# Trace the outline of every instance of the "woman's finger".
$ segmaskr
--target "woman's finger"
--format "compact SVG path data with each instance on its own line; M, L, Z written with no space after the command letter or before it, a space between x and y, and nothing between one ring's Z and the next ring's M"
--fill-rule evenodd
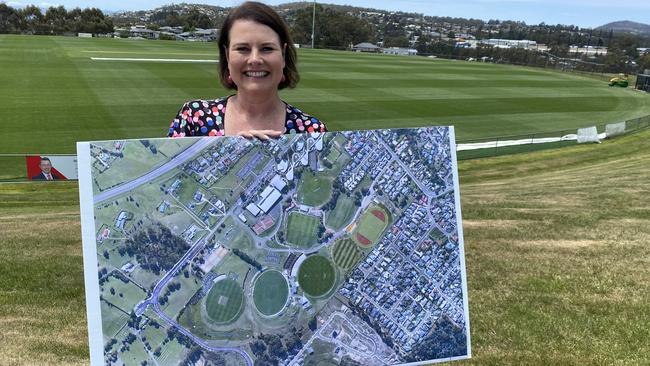
M266 141L272 138L275 139L279 138L283 133L282 131L270 130L250 130L246 131L242 131L237 134L248 139L256 138L262 141Z

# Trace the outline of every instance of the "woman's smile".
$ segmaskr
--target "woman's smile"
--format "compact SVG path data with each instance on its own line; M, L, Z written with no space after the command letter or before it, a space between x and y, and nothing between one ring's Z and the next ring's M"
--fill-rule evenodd
M285 64L283 47L280 43L279 35L268 26L249 20L238 20L233 23L231 31L230 45L227 50L228 58L228 69L233 82L237 87L238 93L268 93L269 97L277 96L278 85L282 80Z

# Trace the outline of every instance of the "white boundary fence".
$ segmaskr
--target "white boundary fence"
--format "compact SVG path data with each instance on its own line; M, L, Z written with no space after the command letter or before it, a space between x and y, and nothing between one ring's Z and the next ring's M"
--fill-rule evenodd
M650 115L635 119L607 124L603 124L577 129L573 129L517 135L457 141L458 159L462 160L517 153L574 145L578 143L598 142L602 140L650 128Z
M462 160L510 154L573 145L582 142L597 142L601 140L635 132L650 128L650 115L635 119L614 123L585 127L590 130L587 138L581 138L579 131L584 129L571 129L547 132L541 132L522 135L516 135L457 141L457 152L458 160ZM27 177L25 157L30 155L55 156L69 156L73 154L26 154L0 154L0 182L30 182Z

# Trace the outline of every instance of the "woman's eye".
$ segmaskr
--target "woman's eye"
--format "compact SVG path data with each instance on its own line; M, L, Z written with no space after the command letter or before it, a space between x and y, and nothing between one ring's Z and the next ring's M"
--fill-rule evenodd
M237 47L235 50L239 52L245 52L249 51L249 48L245 47Z

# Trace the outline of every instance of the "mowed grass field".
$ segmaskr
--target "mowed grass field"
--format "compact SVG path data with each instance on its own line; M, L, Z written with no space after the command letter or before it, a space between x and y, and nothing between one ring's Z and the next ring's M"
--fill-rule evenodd
M318 227L320 223L320 218L296 211L290 213L288 219L286 226L286 241L300 248L308 248L316 244L318 237Z
M243 308L244 298L243 290L237 282L231 279L224 279L216 283L209 292L205 303L208 316L216 323L226 323L234 321Z
M283 99L324 120L331 130L404 127L438 124L457 125L457 138L463 139L563 129L621 120L650 113L650 95L607 86L604 82L584 77L545 70L470 62L356 53L337 51L300 49L299 66L302 79L297 89L281 92ZM217 60L216 43L203 43L33 36L0 35L0 108L5 127L0 153L75 153L75 141L154 137L164 136L172 119L184 101L199 98L212 98L229 94L217 81L216 64L210 63L94 60L90 57Z
M256 280L253 293L254 303L258 311L264 315L269 316L276 314L283 308L286 303L289 292L287 281L281 273L275 270L267 270L260 275Z
M503 157L461 162L459 166L467 264L473 359L457 363L465 365L644 365L650 358L648 325L650 321L650 203L650 130L597 145L588 145ZM0 184L0 357L0 365L85 365L88 361L81 246L77 189L73 181L54 184Z
M338 266L344 270L349 269L361 259L362 255L361 251L353 240L348 238L340 239L334 244L332 251L332 257L334 261Z
M312 255L302 262L298 271L298 281L300 286L306 294L312 297L319 297L328 293L334 285L336 278L336 272L330 260L323 256L319 255Z

